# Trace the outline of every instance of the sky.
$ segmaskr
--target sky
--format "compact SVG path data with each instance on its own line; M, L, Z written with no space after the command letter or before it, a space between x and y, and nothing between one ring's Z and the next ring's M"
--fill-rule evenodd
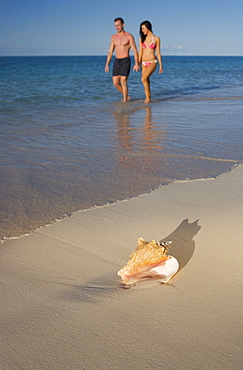
M243 56L243 0L124 0L120 1L110 0L1 0L0 7L0 56L17 55L106 55L109 48L111 35L115 33L114 18L121 17L125 20L125 30L133 35L138 46L139 39L139 26L142 21L148 20L153 24L153 33L161 38L163 55L222 55Z

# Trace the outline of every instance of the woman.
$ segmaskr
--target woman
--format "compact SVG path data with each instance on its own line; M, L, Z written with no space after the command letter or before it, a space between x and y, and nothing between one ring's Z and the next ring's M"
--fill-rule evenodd
M160 38L154 35L152 31L152 24L148 21L143 21L140 26L140 42L139 61L142 65L142 76L141 80L144 86L145 95L146 99L145 98L145 103L149 103L151 99L150 86L150 77L155 70L158 62L159 64L159 73L163 73L162 64L162 59L160 51Z

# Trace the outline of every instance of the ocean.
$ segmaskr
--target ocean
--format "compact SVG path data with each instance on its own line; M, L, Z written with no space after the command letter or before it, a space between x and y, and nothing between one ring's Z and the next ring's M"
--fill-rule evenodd
M243 57L163 56L164 74L158 74L158 69L151 77L152 103L144 104L144 95L140 72L131 72L128 83L131 100L123 104L121 96L112 85L111 75L104 72L106 56L45 56L39 57L0 57L0 237L2 241L12 237L17 237L68 216L76 211L104 205L143 194L174 181L215 177L231 169L243 160Z

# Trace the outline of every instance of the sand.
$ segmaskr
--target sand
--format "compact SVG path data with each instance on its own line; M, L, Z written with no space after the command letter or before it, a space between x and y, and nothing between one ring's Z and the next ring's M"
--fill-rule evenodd
M27 236L5 242L0 246L1 260L1 293L2 369L42 369L127 369L131 370L164 369L241 369L243 364L242 357L242 305L243 219L243 166L240 165L228 173L213 179L173 183L145 195L112 205L79 212L64 220L43 228ZM120 288L120 278L115 274L126 263L140 236L148 240L172 240L171 254L179 260L180 268L169 284L162 285L156 279L143 282L128 290Z

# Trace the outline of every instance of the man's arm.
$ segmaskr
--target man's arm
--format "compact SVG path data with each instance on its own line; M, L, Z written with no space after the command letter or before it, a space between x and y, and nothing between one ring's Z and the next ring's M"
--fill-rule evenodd
M135 41L133 36L131 34L130 37L130 44L134 54L135 64L133 70L138 71L140 68L139 64L139 60L138 53Z
M142 61L142 59L143 51L141 38L140 37L139 44L139 61L138 59L139 65L140 65Z
M109 64L112 58L115 47L113 40L113 38L112 36L110 46L107 57L105 68L105 72L108 73L109 71Z

